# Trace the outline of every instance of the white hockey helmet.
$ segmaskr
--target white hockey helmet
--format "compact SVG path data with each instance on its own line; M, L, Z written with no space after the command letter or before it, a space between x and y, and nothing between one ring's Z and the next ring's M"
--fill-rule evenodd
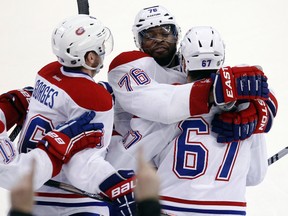
M143 9L139 11L135 18L135 19L134 23L132 27L132 31L134 36L134 41L136 45L140 50L141 48L141 38L139 33L152 27L154 27L164 25L172 25L174 29L174 33L179 39L180 31L181 33L180 28L176 22L174 17L167 9L162 6L157 5L159 6L154 6L146 8Z
M98 73L101 67L102 67L104 56L110 53L113 49L113 37L109 29L106 27L98 20L94 17L87 15L83 14L79 14L65 20L56 27L52 34L52 48L53 52L57 57L59 62L63 65L69 67L78 67L82 66L90 70L96 70ZM99 65L95 68L88 66L85 62L85 54L90 51L94 51L101 57L101 61Z
M182 70L186 72L190 71L201 70L208 70L219 69L223 65L225 56L225 47L224 43L219 34L215 29L209 26L198 26L190 29L185 35L183 39L180 44L180 55L182 59L180 60L182 68ZM183 61L185 61L185 65L184 67Z

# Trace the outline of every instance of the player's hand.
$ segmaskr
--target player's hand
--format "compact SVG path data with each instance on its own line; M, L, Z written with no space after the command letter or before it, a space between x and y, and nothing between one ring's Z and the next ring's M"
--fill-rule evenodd
M103 123L89 123L96 115L94 111L89 111L91 112L86 112L78 118L70 121L57 127L56 129L51 131L46 134L38 144L37 147L47 152L54 166L54 165L58 166L60 161L60 164L69 162L72 156L78 152L86 148L93 148L98 146L99 148L102 146L103 128Z
M11 197L10 195L11 201L11 208L10 212L12 216L17 214L14 212L21 212L23 213L18 215L29 215L32 213L34 201L33 196L34 198L33 183L33 178L35 171L35 160L33 160L32 163L30 172L25 174L20 180L18 184L11 189ZM15 214L12 214L13 211Z
M225 67L220 69L216 74L212 74L211 78L214 80L213 88L214 100L217 105L225 105L223 104L234 102L240 99L249 99L247 100L256 99L267 100L269 94L269 90L267 80L267 78L261 70L254 66L243 66L239 67Z
M8 101L12 106L12 107L15 111L16 116L12 116L13 120L9 119L6 119L7 123L7 130L9 130L15 123L19 125L22 125L24 120L26 116L27 111L31 95L32 95L33 89L32 87L26 87L22 89L12 90L8 92L1 95L0 98L0 102L3 102Z
M118 215L125 216L135 215L136 211L136 206L134 194L135 183L135 174L133 170L118 170L118 171L110 176L99 185L99 188L103 197L107 198L113 202L118 211Z
M217 142L224 143L235 141L244 140L250 137L254 133L261 133L266 132L266 128L268 124L270 116L266 103L262 100L254 100L249 103L239 105L246 108L240 111L230 112L224 112L220 114L216 114L212 122L212 131L217 133Z
M144 149L140 148L138 153L138 157L137 162L138 162L137 171L137 182L135 190L136 200L139 202L150 199L159 200L159 194L160 180L156 173L155 169L149 162L145 161L143 154L143 150Z
M65 163L67 163L73 155L85 148L92 148L98 146L102 146L101 141L103 134L102 130L104 125L101 123L89 123L96 115L94 111L89 111L91 112L86 112L78 118L70 121L64 124L57 126L55 130L49 132L44 136L39 145L43 147L43 144L47 150L56 157Z

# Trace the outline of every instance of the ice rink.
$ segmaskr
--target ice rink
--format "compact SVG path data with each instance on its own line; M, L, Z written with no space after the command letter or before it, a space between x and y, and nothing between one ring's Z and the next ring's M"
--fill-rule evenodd
M111 59L121 52L136 49L131 29L136 13L144 7L161 4L173 13L182 29L182 36L191 26L202 25L211 25L219 31L226 44L226 58L225 65L233 65L245 63L252 65L261 65L269 79L269 84L276 94L279 104L279 110L272 129L266 136L267 140L268 156L272 155L288 145L285 134L288 129L287 125L288 119L288 89L287 82L288 44L288 2L284 0L270 1L272 0L177 0L123 0L119 1L111 0L100 1L96 0L90 0L90 14L101 20L104 24L110 28L114 36L115 44L113 53L105 59L105 68L95 77L96 81L107 80L107 69ZM50 37L53 29L62 19L77 13L77 7L76 0L31 0L27 1L11 0L0 2L0 26L1 32L0 36L1 48L1 78L0 93L29 85L33 85L36 72L44 65L56 59L52 53L50 43ZM288 155L269 167L266 178L260 185L247 188L248 216L287 216L288 188ZM6 190L0 189L0 215L6 215L9 208L9 195Z

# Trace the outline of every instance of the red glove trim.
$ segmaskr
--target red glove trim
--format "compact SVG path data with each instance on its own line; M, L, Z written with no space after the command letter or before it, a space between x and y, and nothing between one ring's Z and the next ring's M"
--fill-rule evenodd
M16 123L22 125L23 121L26 116L26 112L28 108L29 102L32 93L23 89L19 89L17 90L13 90L3 94L0 97L1 104L0 107L3 111L5 115L7 127L7 131L8 130Z
M4 132L5 130L5 125L0 119L0 133Z
M254 100L252 101L256 108L257 112L258 119L256 128L254 132L255 133L264 133L267 125L268 124L269 116L269 112L267 106L267 104L262 100Z
M55 157L47 151L46 147L41 143L40 145L40 142L37 146L37 147L45 152L48 156L52 164L52 177L53 177L59 174L62 168L63 163L62 162L62 161Z
M59 160L64 161L68 148L69 150L70 139L67 135L57 131L51 131L45 135L42 139L43 140L48 141L49 144L47 148L46 146L47 151L54 155L53 156L58 158Z
M11 128L18 122L19 116L19 115L17 111L11 103L7 100L0 100L0 108L3 112L5 116L6 122L7 131Z
M213 84L211 79L205 79L197 81L196 81L193 85L191 89L190 96L190 114L191 116L196 115L207 113L209 112L209 102L208 104L210 94L210 90Z
M223 67L225 68L221 68L219 71L221 78L223 86L223 94L225 103L227 103L235 101L237 99L234 91L236 91L235 83L234 78L231 67Z

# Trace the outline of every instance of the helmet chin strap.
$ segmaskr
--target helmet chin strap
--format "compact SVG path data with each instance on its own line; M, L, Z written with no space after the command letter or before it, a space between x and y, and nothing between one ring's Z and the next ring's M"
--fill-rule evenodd
M177 54L177 52L176 50L173 54L173 55L170 56L170 60L168 61L164 61L162 60L161 62L161 59L157 59L153 57L158 64L163 67L167 67L171 66L171 65L175 58Z
M170 66L172 62L175 58L177 52L175 52L172 57L169 63L168 64L163 66L164 67L169 67Z
M103 65L104 55L99 55L101 60L97 66L98 67L92 67L86 64L86 62L83 63L82 66L87 69L95 72L95 75L99 73L101 68L103 68Z
M101 68L103 68L103 64L101 63L99 63L97 67L94 67L88 66L85 62L82 66L87 69L93 71L95 71L95 74L98 74L99 73Z

